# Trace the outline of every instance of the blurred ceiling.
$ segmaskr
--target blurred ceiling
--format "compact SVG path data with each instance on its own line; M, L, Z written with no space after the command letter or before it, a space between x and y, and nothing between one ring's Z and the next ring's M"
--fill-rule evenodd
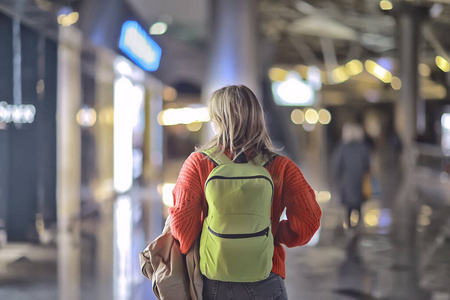
M58 3L54 1L40 0L0 0L0 9L10 15L19 17L27 24L31 27L39 29L43 32L54 35L56 34L58 25L55 18L55 11L57 7L64 4L68 4L69 1Z
M150 25L159 21L165 22L169 24L169 33L175 35L182 40L197 43L204 44L208 31L208 26L209 0L189 0L185 1L169 0L126 0L136 13Z
M397 41L398 34L396 18L401 1L393 1L394 9L389 11L381 10L379 1L369 0L310 0L306 1L296 0L258 0L257 5L260 32L275 45L274 64L290 64L323 65L325 52L333 51L338 64L353 58L361 58L386 56L397 57ZM168 20L172 22L169 33L174 35L183 40L199 44L204 44L208 33L209 15L209 0L187 0L183 1L171 0L127 0L137 13L150 24L162 20ZM419 5L430 9L430 16L427 20L428 29L448 52L450 48L450 39L447 34L450 29L450 0L441 0L423 1L405 1L412 4ZM429 54L434 60L434 54L431 45L423 47L427 59Z
M379 1L369 0L305 0L258 0L257 5L260 32L275 46L274 64L291 64L323 65L325 53L329 52L334 55L338 63L353 58L379 57L383 56L394 57L398 55L396 41L398 34L395 16L397 7L402 1L393 1L394 9L388 12L380 10ZM195 45L206 46L209 27L209 0L125 0L137 14L150 25L158 21L163 21L169 24L168 34ZM69 5L76 9L82 5L94 5L102 0L0 0L0 7L19 14L30 24L50 30L56 28L56 12L59 7ZM446 52L450 51L450 39L448 35L450 28L450 0L421 0L407 2L429 7L431 16L427 19L427 35L431 32ZM432 46L425 43L424 49L425 59L435 56Z
M450 50L450 0L424 0L408 1L392 0L394 10L382 11L378 0L259 0L256 1L260 32L269 42L273 54L271 65L292 69L299 65L315 65L324 70L328 70L356 58L360 60L386 58L391 58L394 70L397 65L399 32L396 17L402 2L425 7L429 10L429 16L424 23L424 37L421 44L421 62L428 64L433 74L437 69L434 60L436 55L447 57ZM149 25L162 20L170 25L166 34L156 38L158 42L169 45L163 58L173 73L181 72L197 65L200 69L200 73L204 72L210 21L210 0L126 0L133 11ZM0 8L14 12L22 16L30 25L39 27L49 31L57 31L56 12L58 7L69 5L76 9L82 6L110 3L105 0L0 0ZM354 79L362 85L361 90L367 89L367 84L376 87L374 78L364 74ZM163 79L167 84L175 84L176 79L161 71L155 74ZM438 79L445 84L444 75L438 73ZM175 71L175 63L184 66ZM197 82L201 81L202 75L197 74ZM186 71L178 76L185 76L190 73ZM334 88L340 90L346 84ZM115 2L121 0L109 0Z
M380 7L380 1L370 0L277 0L258 0L256 6L259 21L258 28L272 49L271 65L282 67L287 70L296 68L300 65L314 65L329 72L334 68L355 59L361 60L386 58L390 59L391 69L394 75L399 76L398 63L399 52L398 47L399 31L397 21L402 1L392 0L393 10L383 11ZM150 24L168 17L172 21L167 34L196 46L202 60L207 46L210 20L208 0L188 0L184 1L168 0L163 1L153 0L127 0L137 13ZM448 58L450 51L450 39L448 35L450 28L450 0L422 1L405 1L409 4L420 6L428 16L424 22L423 38L421 44L420 60L430 67L431 77L421 78L424 98L442 97L442 90L446 80L444 73L437 68L434 61L437 54ZM337 104L350 101L370 98L374 101L381 99L391 100L397 97L395 91L364 71L351 79L349 83L329 86L324 89L324 97ZM326 92L332 96L326 98Z
M334 53L338 64L354 58L360 59L384 57L398 57L397 46L398 31L396 19L401 1L393 1L394 9L389 11L381 10L379 1L365 0L321 0L307 1L293 0L273 1L265 0L259 2L259 10L261 18L260 28L263 34L277 45L277 53L274 62L284 64L293 64L302 63L308 65L314 64L318 65L323 64L323 59L327 52ZM450 28L450 1L407 1L411 3L430 8L435 17L429 17L426 22L430 30L445 49L450 50L450 40L447 33ZM436 54L429 53L431 47L425 47L425 59L434 58Z

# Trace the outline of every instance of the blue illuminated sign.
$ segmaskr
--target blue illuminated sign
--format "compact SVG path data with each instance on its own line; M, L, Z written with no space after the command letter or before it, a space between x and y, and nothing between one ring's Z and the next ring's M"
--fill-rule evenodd
M160 47L144 30L136 21L126 21L122 26L119 44L119 48L133 60L138 66L147 71L154 71L158 69L160 62L162 51Z

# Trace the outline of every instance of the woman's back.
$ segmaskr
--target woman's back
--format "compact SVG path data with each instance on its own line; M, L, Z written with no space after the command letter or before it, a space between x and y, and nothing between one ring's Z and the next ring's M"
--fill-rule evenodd
M304 245L310 240L320 225L321 212L313 190L307 182L299 168L287 157L274 155L275 151L265 126L264 115L261 105L252 91L244 86L227 86L213 93L210 103L210 111L211 123L215 136L207 143L187 158L181 170L173 192L174 205L169 211L171 215L171 226L173 235L180 243L181 253L187 253L195 240L205 232L204 223L209 214L210 208L205 193L206 180L217 166L201 153L213 149L209 156L225 155L232 161L238 164L243 153L250 159L261 154L268 162L264 167L270 175L273 184L272 201L270 209L270 230L274 239L269 248L272 261L271 273L266 279L255 282L235 282L239 279L228 278L228 282L222 282L212 275L204 274L204 298L229 299L227 294L232 293L236 299L287 299L284 283L285 271L285 252L282 244L291 247ZM284 210L286 210L287 220L279 220ZM226 264L216 267L226 269L230 266Z

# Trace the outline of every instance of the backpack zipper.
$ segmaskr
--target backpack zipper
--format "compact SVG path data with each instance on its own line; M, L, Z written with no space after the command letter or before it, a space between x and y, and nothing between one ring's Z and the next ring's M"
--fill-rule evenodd
M218 233L214 231L208 226L208 230L214 235L221 238L235 239L244 238L250 238L255 237L264 236L268 237L269 230L270 228L268 227L261 231L255 233L241 234L224 234Z
M237 179L254 179L261 178L266 180L270 183L272 187L272 192L274 189L273 183L268 177L261 175L258 175L254 176L245 176L235 177L217 176L213 176L206 181L205 186L205 190L206 188L208 183L213 179L232 179L230 180Z

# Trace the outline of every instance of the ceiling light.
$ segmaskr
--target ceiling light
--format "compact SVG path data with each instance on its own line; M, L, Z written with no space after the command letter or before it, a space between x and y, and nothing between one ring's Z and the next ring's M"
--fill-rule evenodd
M288 31L295 34L302 34L312 36L342 40L354 41L358 41L358 34L353 28L342 23L334 20L328 17L320 15L311 15L306 17L300 18L292 22L288 27Z
M149 33L152 35L160 35L164 34L167 30L168 26L166 23L162 22L155 22L150 28Z
M302 124L304 122L305 118L303 111L299 109L294 109L291 114L291 119L294 124Z
M188 107L184 107L175 109L173 108L165 110L159 113L158 120L159 124L165 126L169 126L181 124L185 124L185 125L198 122L209 122L209 111L207 107L200 107L194 108Z
M315 13L316 9L316 8L311 5L310 4L303 1L298 1L294 3L297 10L304 14L309 15Z
M346 68L342 66L341 66L334 69L331 74L332 76L333 81L336 83L340 83L345 81L349 79L349 77L346 71Z
M390 83L392 80L392 74L387 70L375 62L371 60L367 60L365 63L365 67L367 71L368 72L380 80L385 83Z
M66 17L73 12L73 9L71 7L67 6L62 6L64 7L59 8L57 14L58 17L57 18L58 24L61 24L62 26L63 21L65 18Z
M173 88L169 86L166 86L163 88L162 95L163 100L168 101L174 101L177 97L178 93L177 93L176 89Z
M63 14L58 15L57 22L64 27L68 27L74 24L78 21L79 17L79 13L77 12L72 12L68 14L61 13Z
M92 127L96 122L97 118L97 114L95 110L95 109L87 107L82 107L78 112L76 116L76 120L79 125L83 127Z
M288 72L285 70L280 68L274 67L269 70L269 78L273 81L281 81L285 80L286 76Z
M439 17L442 13L444 8L442 4L438 3L434 3L431 7L429 11L431 16L431 17L435 18Z
M435 61L436 65L443 71L445 72L449 72L450 70L450 65L448 61L444 58L441 56L436 56Z
M381 0L379 4L381 9L384 10L391 10L393 7L393 5L391 1L387 0Z
M317 199L319 203L325 203L329 201L330 201L331 197L331 193L328 191L320 191L319 193L318 191Z
M202 123L200 122L193 122L195 123L191 123L186 125L187 129L191 132L195 132L199 131L202 127Z
M63 20L66 16L66 14L60 14L57 18L57 20L58 24L62 24Z
M354 59L346 64L345 67L346 71L349 75L353 76L357 75L363 71L363 65L360 60Z
M310 85L316 90L320 90L322 86L321 73L320 69L318 67L314 66L310 66L308 69L307 74L307 80Z
M448 130L450 130L450 113L444 113L441 118L441 123L442 127Z
M368 47L374 51L377 52L381 53L395 48L395 41L393 37L391 37L383 35L370 33L366 33L362 34L361 39L362 44Z
M275 102L279 105L311 105L314 101L314 89L307 83L302 80L298 73L294 71L289 71L284 81L280 82L272 82L272 90L274 97Z
M130 62L123 58L124 59L118 59L114 61L114 63L115 71L120 74L126 76L131 76L133 72L133 70Z
M419 69L419 73L423 76L427 77L430 76L431 71L429 66L427 64L421 63L420 62L418 69Z
M399 78L395 76L392 78L391 85L394 90L400 90L401 86L402 86L402 82L401 82L400 78Z
M162 199L164 204L170 207L174 206L173 205L173 195L172 193L175 186L175 183L164 183L162 189Z
M331 120L331 116L330 112L326 109L320 109L318 113L318 119L320 123L325 125L329 124Z
M315 109L309 108L311 109L307 109L305 113L305 119L307 123L312 125L317 123L319 119L317 111Z

